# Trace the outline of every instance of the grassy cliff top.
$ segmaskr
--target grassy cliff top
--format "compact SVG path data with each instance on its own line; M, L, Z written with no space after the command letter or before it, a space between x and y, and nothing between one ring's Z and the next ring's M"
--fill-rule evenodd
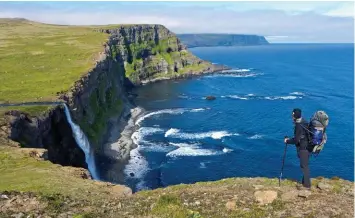
M311 194L295 189L296 182L289 180L283 180L280 188L277 179L263 178L231 178L210 182L200 182L188 185L184 184L148 191L142 191L131 195L128 189L122 186L114 186L109 184L81 178L84 171L77 168L62 167L40 159L36 157L38 149L23 149L0 146L0 217L8 217L12 215L22 213L26 215L60 217L175 217L200 217L299 217L354 217L353 195L355 183L337 178L328 179L322 178L316 178L312 179L313 188Z
M18 102L41 101L50 101L55 99L57 92L68 90L82 75L88 72L94 65L99 53L103 51L103 43L107 40L109 35L104 33L96 32L93 30L98 26L74 26L52 25L33 22L23 19L0 19L0 79L1 83L0 90L0 102Z

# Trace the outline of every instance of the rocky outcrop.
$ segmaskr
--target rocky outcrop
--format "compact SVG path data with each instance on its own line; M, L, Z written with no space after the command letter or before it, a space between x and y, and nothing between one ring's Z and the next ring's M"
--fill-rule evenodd
M215 71L220 68L213 66L210 62L204 61L191 54L181 42L179 38L162 25L135 25L131 26L122 26L121 28L111 29L101 29L100 31L111 34L109 45L111 50L111 54L119 61L124 62L125 74L133 84L141 84L151 80L155 81L160 78L178 78L186 76L186 74L196 74Z
M9 111L5 113L8 125L2 129L11 139L18 142L21 147L43 148L48 150L47 159L55 163L67 166L71 166L87 168L85 161L85 156L82 150L77 145L72 135L72 130L67 121L62 106L57 106L46 114L36 117L32 117L28 114L18 111Z
M210 62L204 61L191 54L175 35L163 26L159 25L130 25L113 28L105 28L95 30L108 34L107 42L103 44L102 52L97 56L95 67L75 82L71 89L66 92L58 93L58 98L67 104L73 121L80 126L88 138L95 155L101 159L123 156L125 160L132 146L124 146L124 155L116 154L108 156L104 145L108 138L110 122L114 120L116 126L125 113L129 113L134 106L127 98L127 89L134 86L164 79L178 78L220 70L222 66L213 66ZM62 106L58 106L47 113L37 117L33 117L15 110L6 114L11 123L8 133L9 138L20 143L22 147L44 148L48 150L48 159L55 163L83 167L87 168L83 151L79 147L72 136L72 131L66 120ZM121 119L123 123L127 123L127 119ZM117 144L116 148L123 148ZM109 119L114 116L117 119Z

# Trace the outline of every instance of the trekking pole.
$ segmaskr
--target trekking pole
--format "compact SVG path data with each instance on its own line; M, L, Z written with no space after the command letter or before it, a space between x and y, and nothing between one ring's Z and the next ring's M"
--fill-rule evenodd
M279 187L281 185L281 181L283 172L284 164L286 155L287 147L287 143L285 143L285 146L283 158L281 171L279 179ZM286 135L285 138L287 138Z

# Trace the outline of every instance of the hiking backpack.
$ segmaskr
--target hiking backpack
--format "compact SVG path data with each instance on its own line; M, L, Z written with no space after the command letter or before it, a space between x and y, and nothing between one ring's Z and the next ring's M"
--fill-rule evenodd
M323 111L316 111L310 119L310 121L306 127L304 127L308 133L308 141L309 141L308 145L308 149L312 154L316 154L317 155L321 152L324 147L324 146L327 141L326 129L329 123L329 118L327 114Z

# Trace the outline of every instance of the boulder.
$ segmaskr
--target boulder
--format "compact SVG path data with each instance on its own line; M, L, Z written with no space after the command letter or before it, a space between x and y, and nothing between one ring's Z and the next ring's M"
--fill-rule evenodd
M121 197L128 196L132 195L132 191L129 187L122 185L116 185L112 186L112 191L116 196Z
M269 190L267 191L256 191L254 194L254 196L257 202L262 205L267 204L269 204L273 202L277 197L277 193L278 192Z
M215 100L217 98L214 96L206 96L206 98L204 99L209 100Z
M311 195L311 191L307 190L302 190L298 192L298 196L300 197L307 198Z
M319 189L323 190L328 191L332 189L332 186L328 184L323 182L319 182L317 186Z

